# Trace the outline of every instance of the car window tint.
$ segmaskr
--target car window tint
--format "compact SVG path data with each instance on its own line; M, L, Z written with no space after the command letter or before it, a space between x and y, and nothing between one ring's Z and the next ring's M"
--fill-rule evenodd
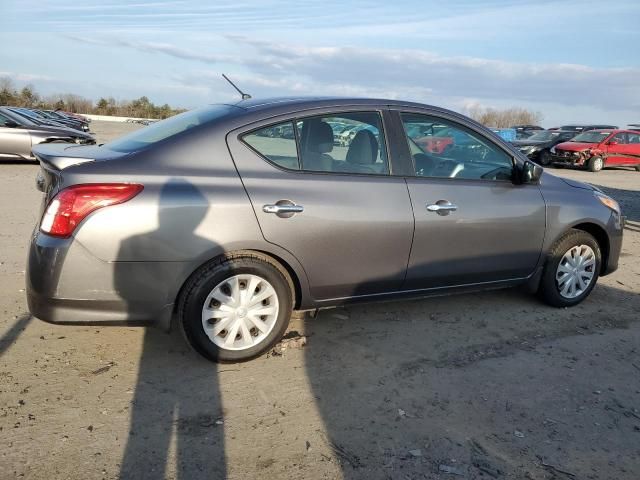
M272 162L284 168L297 170L299 167L298 155L294 128L292 122L286 122L256 130L243 136L244 143L245 142L260 154Z
M634 144L635 145L640 144L640 134L628 133L627 134L628 143L630 144Z
M373 174L388 174L389 172L381 115L374 112L356 112L350 113L331 114L300 119L296 124L300 145L301 168L310 171Z
M511 156L487 139L456 123L423 114L403 113L401 117L413 159L417 176L493 180L511 180L513 165Z
M627 134L625 133L618 133L609 140L610 141L616 142L619 144L627 144Z

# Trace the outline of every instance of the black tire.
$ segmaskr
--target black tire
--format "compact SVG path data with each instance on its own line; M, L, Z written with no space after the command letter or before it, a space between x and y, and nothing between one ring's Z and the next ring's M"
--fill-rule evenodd
M538 159L540 165L545 166L549 166L551 163L551 154L549 150L544 150L540 152Z
M640 172L640 165L636 165L635 168L636 171Z
M601 171L604 167L604 160L600 157L594 156L589 159L587 165L587 169L592 172L597 172Z
M601 252L598 243L593 236L586 232L581 230L571 229L559 239L556 242L552 247L547 257L544 268L538 292L538 296L546 303L552 306L559 307L570 307L578 304L584 300L590 293L597 282L601 266ZM595 265L593 269L594 274L590 284L587 287L579 296L570 299L565 297L560 294L556 278L556 272L563 257L573 246L588 245L592 249L595 254Z
M216 259L206 264L193 274L184 287L178 303L178 322L187 341L194 350L209 360L216 362L238 362L250 360L266 352L281 339L289 323L292 313L294 293L293 285L286 270L268 257L252 252L240 252ZM218 347L206 334L202 322L202 309L204 302L211 291L227 278L241 274L248 274L260 276L269 282L274 289L278 298L279 308L274 327L260 343L244 350L229 350Z

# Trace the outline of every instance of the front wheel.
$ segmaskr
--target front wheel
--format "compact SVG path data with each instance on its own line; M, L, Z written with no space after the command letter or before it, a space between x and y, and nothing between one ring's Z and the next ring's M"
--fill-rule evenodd
M589 159L587 166L588 170L592 172L598 172L602 170L604 166L604 162L602 158L600 157L593 157Z
M551 162L551 153L547 150L543 150L539 155L539 163L543 166L548 166Z
M594 287L597 281L601 265L601 253L598 243L592 235L584 231L572 229L559 239L552 248L545 265L538 293L542 300L553 306L560 307L568 307L576 305L585 299Z
M246 361L260 355L270 349L283 335L289 323L293 304L292 286L284 270L265 257L248 253L244 255L225 257L207 264L194 274L185 287L179 303L179 320L184 336L194 349L209 360L228 362Z

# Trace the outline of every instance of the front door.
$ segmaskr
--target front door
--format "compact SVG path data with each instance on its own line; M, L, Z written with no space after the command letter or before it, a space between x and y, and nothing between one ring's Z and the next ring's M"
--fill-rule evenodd
M538 262L545 233L545 204L537 185L514 185L511 180L513 160L510 154L488 137L456 122L435 116L402 112L401 117L405 132L416 131L415 124L433 125L437 136L453 140L450 146L441 153L425 150L407 133L407 141L415 166L415 176L406 179L415 214L415 232L404 289L438 288L458 286L526 277L533 272Z
M413 216L405 180L391 175L381 114L375 111L332 113L291 119L266 126L259 125L231 133L228 138L231 152L253 206L265 239L291 252L303 266L308 277L312 296L317 300L323 300L387 292L399 289L404 279L413 229Z
M628 132L621 132L609 139L607 147L607 154L606 165L611 166L618 165L623 166L627 165L631 166L640 164L640 133Z

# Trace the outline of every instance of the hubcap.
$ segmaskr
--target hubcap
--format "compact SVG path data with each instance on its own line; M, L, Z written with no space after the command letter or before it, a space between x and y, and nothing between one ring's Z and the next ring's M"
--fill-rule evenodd
M564 254L558 266L556 274L556 282L558 290L561 296L565 298L572 299L578 297L586 290L593 280L596 266L596 258L595 253L591 247L587 245L580 245L573 247Z
M211 341L221 349L230 350L242 350L250 348L262 342L273 329L277 320L279 309L278 297L275 290L271 284L263 278L255 275L243 274L231 277L218 284L209 294L205 300L202 310L202 322L204 330Z
M602 159L598 158L594 160L594 166L595 170L600 170L602 169L603 163Z

